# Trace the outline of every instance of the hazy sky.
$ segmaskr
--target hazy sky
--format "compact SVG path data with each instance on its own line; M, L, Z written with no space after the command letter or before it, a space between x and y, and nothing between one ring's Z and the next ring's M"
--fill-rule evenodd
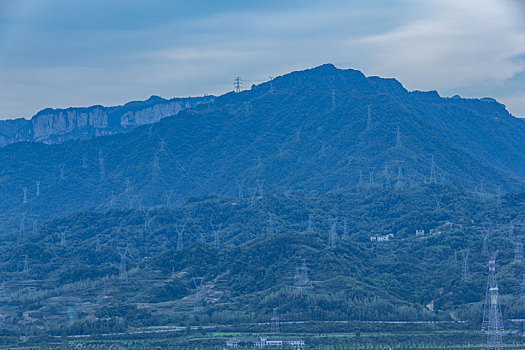
M525 117L525 0L290 0L187 0L84 0L0 0L0 118L29 117L45 107L87 106L95 104L114 105L155 95L167 97L223 93L232 89L233 78L238 75L250 82L259 82L273 76L330 62L341 68L359 69L366 74L397 78L410 90L437 90L443 96L458 94L465 97L492 96L503 102L514 115Z

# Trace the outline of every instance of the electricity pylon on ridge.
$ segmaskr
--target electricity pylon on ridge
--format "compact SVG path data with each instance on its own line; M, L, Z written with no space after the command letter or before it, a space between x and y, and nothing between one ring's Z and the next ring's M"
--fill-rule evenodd
M280 319L279 315L278 308L273 308L271 322L271 333L274 334L279 334L280 332Z
M241 92L243 84L244 84L242 78L240 77L235 77L234 80L234 92L239 93Z
M524 272L520 285L520 298L521 306L525 306L525 274Z
M213 233L214 242L213 244L215 249L219 250L220 248L220 234L222 230L222 223L218 224L216 224L210 223Z
M443 193L434 193L433 196L434 199L436 204L436 210L440 210L441 208L441 204L443 196Z
M470 275L468 266L468 262L470 249L469 250L468 248L461 251L462 255L462 271L461 280L464 282L466 282L470 280Z
M488 264L486 266L489 270L484 308L482 327L482 331L487 331L487 345L486 349L491 350L502 350L502 335L504 330L501 309L499 303L499 290L496 278L496 259L498 252L497 252L491 256Z
M368 105L367 108L367 118L366 131L369 132L371 127L372 122L371 111L371 105Z
M301 265L301 266L296 268L296 271L294 277L294 292L297 294L302 294L307 292L311 292L313 289L312 284L309 278L308 271L308 267L304 258Z
M396 183L394 187L397 191L398 190L404 187L403 178L403 170L402 172L404 161L396 161L396 162L398 165L398 170L397 179Z
M239 199L243 199L244 197L244 187L245 179L240 180L238 179L237 178L238 193L238 197Z
M337 217L335 218L331 218L329 221L330 228L329 233L329 248L331 249L335 249L337 245L337 223L338 219Z
M502 210L502 190L501 186L502 185L498 186L497 191L496 198L497 196L496 206L499 212L500 211Z
M400 128L401 127L397 126L396 133L396 143L395 148L400 149L402 147L401 134Z
M203 282L204 278L202 277L192 277L192 280L194 284L196 292L195 294L194 305L194 311L199 311L203 306Z
M308 219L307 232L309 233L313 232L313 214L308 214Z
M29 255L25 254L24 259L24 263L23 272L26 273L29 271L29 267L28 256Z
M61 237L60 241L60 245L64 247L66 246L66 235L65 235L68 228L67 226L59 226L58 228L60 232Z
M185 230L186 226L186 223L185 223L181 225L175 225L176 233L177 231L177 241L176 250L178 251L182 251L183 249L183 234Z
M266 228L266 233L269 235L275 234L275 225L274 221L273 214L269 213L268 216L268 220Z
M431 184L437 184L437 180L436 167L434 155L433 153L431 156L431 159L430 176L428 182Z
M102 154L102 151L99 151L99 178L101 181L105 179L105 169L104 158Z
M514 242L514 263L517 264L521 264L523 261L523 244L519 238L516 238Z
M122 282L126 283L128 280L127 266L126 262L127 258L128 247L123 248L119 248L120 261L119 270L119 280Z

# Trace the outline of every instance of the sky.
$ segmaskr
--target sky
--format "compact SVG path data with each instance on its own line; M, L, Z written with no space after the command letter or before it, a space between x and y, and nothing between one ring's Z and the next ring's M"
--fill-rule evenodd
M168 98L223 93L232 90L234 76L240 76L250 85L293 71L331 63L340 68L359 69L365 74L397 78L408 90L437 90L442 96L483 97L490 96L505 104L513 115L525 118L525 0L220 0L139 0L0 0L0 119L30 117L43 108L62 108L71 106L116 105L157 95Z

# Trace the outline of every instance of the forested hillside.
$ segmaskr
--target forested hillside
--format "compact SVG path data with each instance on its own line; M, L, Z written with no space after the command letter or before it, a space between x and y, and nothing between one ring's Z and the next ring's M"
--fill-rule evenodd
M4 227L18 227L23 216L36 216L41 220L85 210L98 210L114 205L121 207L155 206L166 202L179 203L194 195L280 193L287 190L318 191L352 190L366 182L379 187L400 187L426 183L457 183L472 191L495 193L523 188L525 124L507 113L503 105L489 101L440 98L436 93L407 92L395 79L367 78L358 71L337 69L329 64L314 69L289 74L239 93L230 93L149 126L140 127L131 133L54 145L20 143L0 148L0 191L4 200L0 204Z
M271 195L252 198L214 197L194 198L176 208L161 207L138 210L113 209L106 212L84 212L27 229L22 237L17 231L7 236L0 247L1 300L4 307L4 332L11 334L22 331L33 333L45 330L51 334L91 333L121 331L134 327L153 325L174 325L238 324L269 321L273 308L279 308L282 320L365 320L369 321L464 320L474 327L479 323L486 279L485 265L488 258L483 253L483 237L489 227L486 245L487 252L499 251L498 261L502 267L498 275L505 319L520 318L525 311L519 302L520 284L524 271L523 261L514 261L514 244L524 238L519 214L523 209L523 195L509 195L500 200L474 197L456 186L426 185L397 191L364 188L360 193L351 192L323 195L307 195L297 192L277 196ZM470 279L462 281L462 263L466 248L470 249L467 263ZM372 242L369 237L392 234L387 242ZM424 230L424 234L416 237L416 230Z

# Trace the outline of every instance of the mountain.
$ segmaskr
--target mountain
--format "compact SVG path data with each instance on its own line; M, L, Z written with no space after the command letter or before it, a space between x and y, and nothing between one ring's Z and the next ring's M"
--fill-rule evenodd
M82 108L52 109L45 109L39 112L29 120L21 119L0 121L0 146L22 141L32 141L48 143L59 143L74 139L89 139L97 136L108 135L128 131L137 126L156 122L165 117L173 115L187 108L192 108L199 104L213 101L213 96L165 99L157 96L151 96L147 101L133 101L121 106L105 107L99 105Z
M136 128L128 133L51 145L23 142L0 148L0 190L4 199L0 204L3 228L17 228L24 217L39 216L42 221L83 210L101 210L114 206L132 208L161 206L167 202L182 203L190 197L214 194L244 197L293 190L316 192L412 187L427 183L455 183L484 197L493 196L498 192L522 190L525 182L525 122L509 114L503 105L486 99L441 98L436 92L409 92L396 80L365 76L359 71L338 69L332 65L324 65L313 69L287 74L239 93L231 92L150 125Z

